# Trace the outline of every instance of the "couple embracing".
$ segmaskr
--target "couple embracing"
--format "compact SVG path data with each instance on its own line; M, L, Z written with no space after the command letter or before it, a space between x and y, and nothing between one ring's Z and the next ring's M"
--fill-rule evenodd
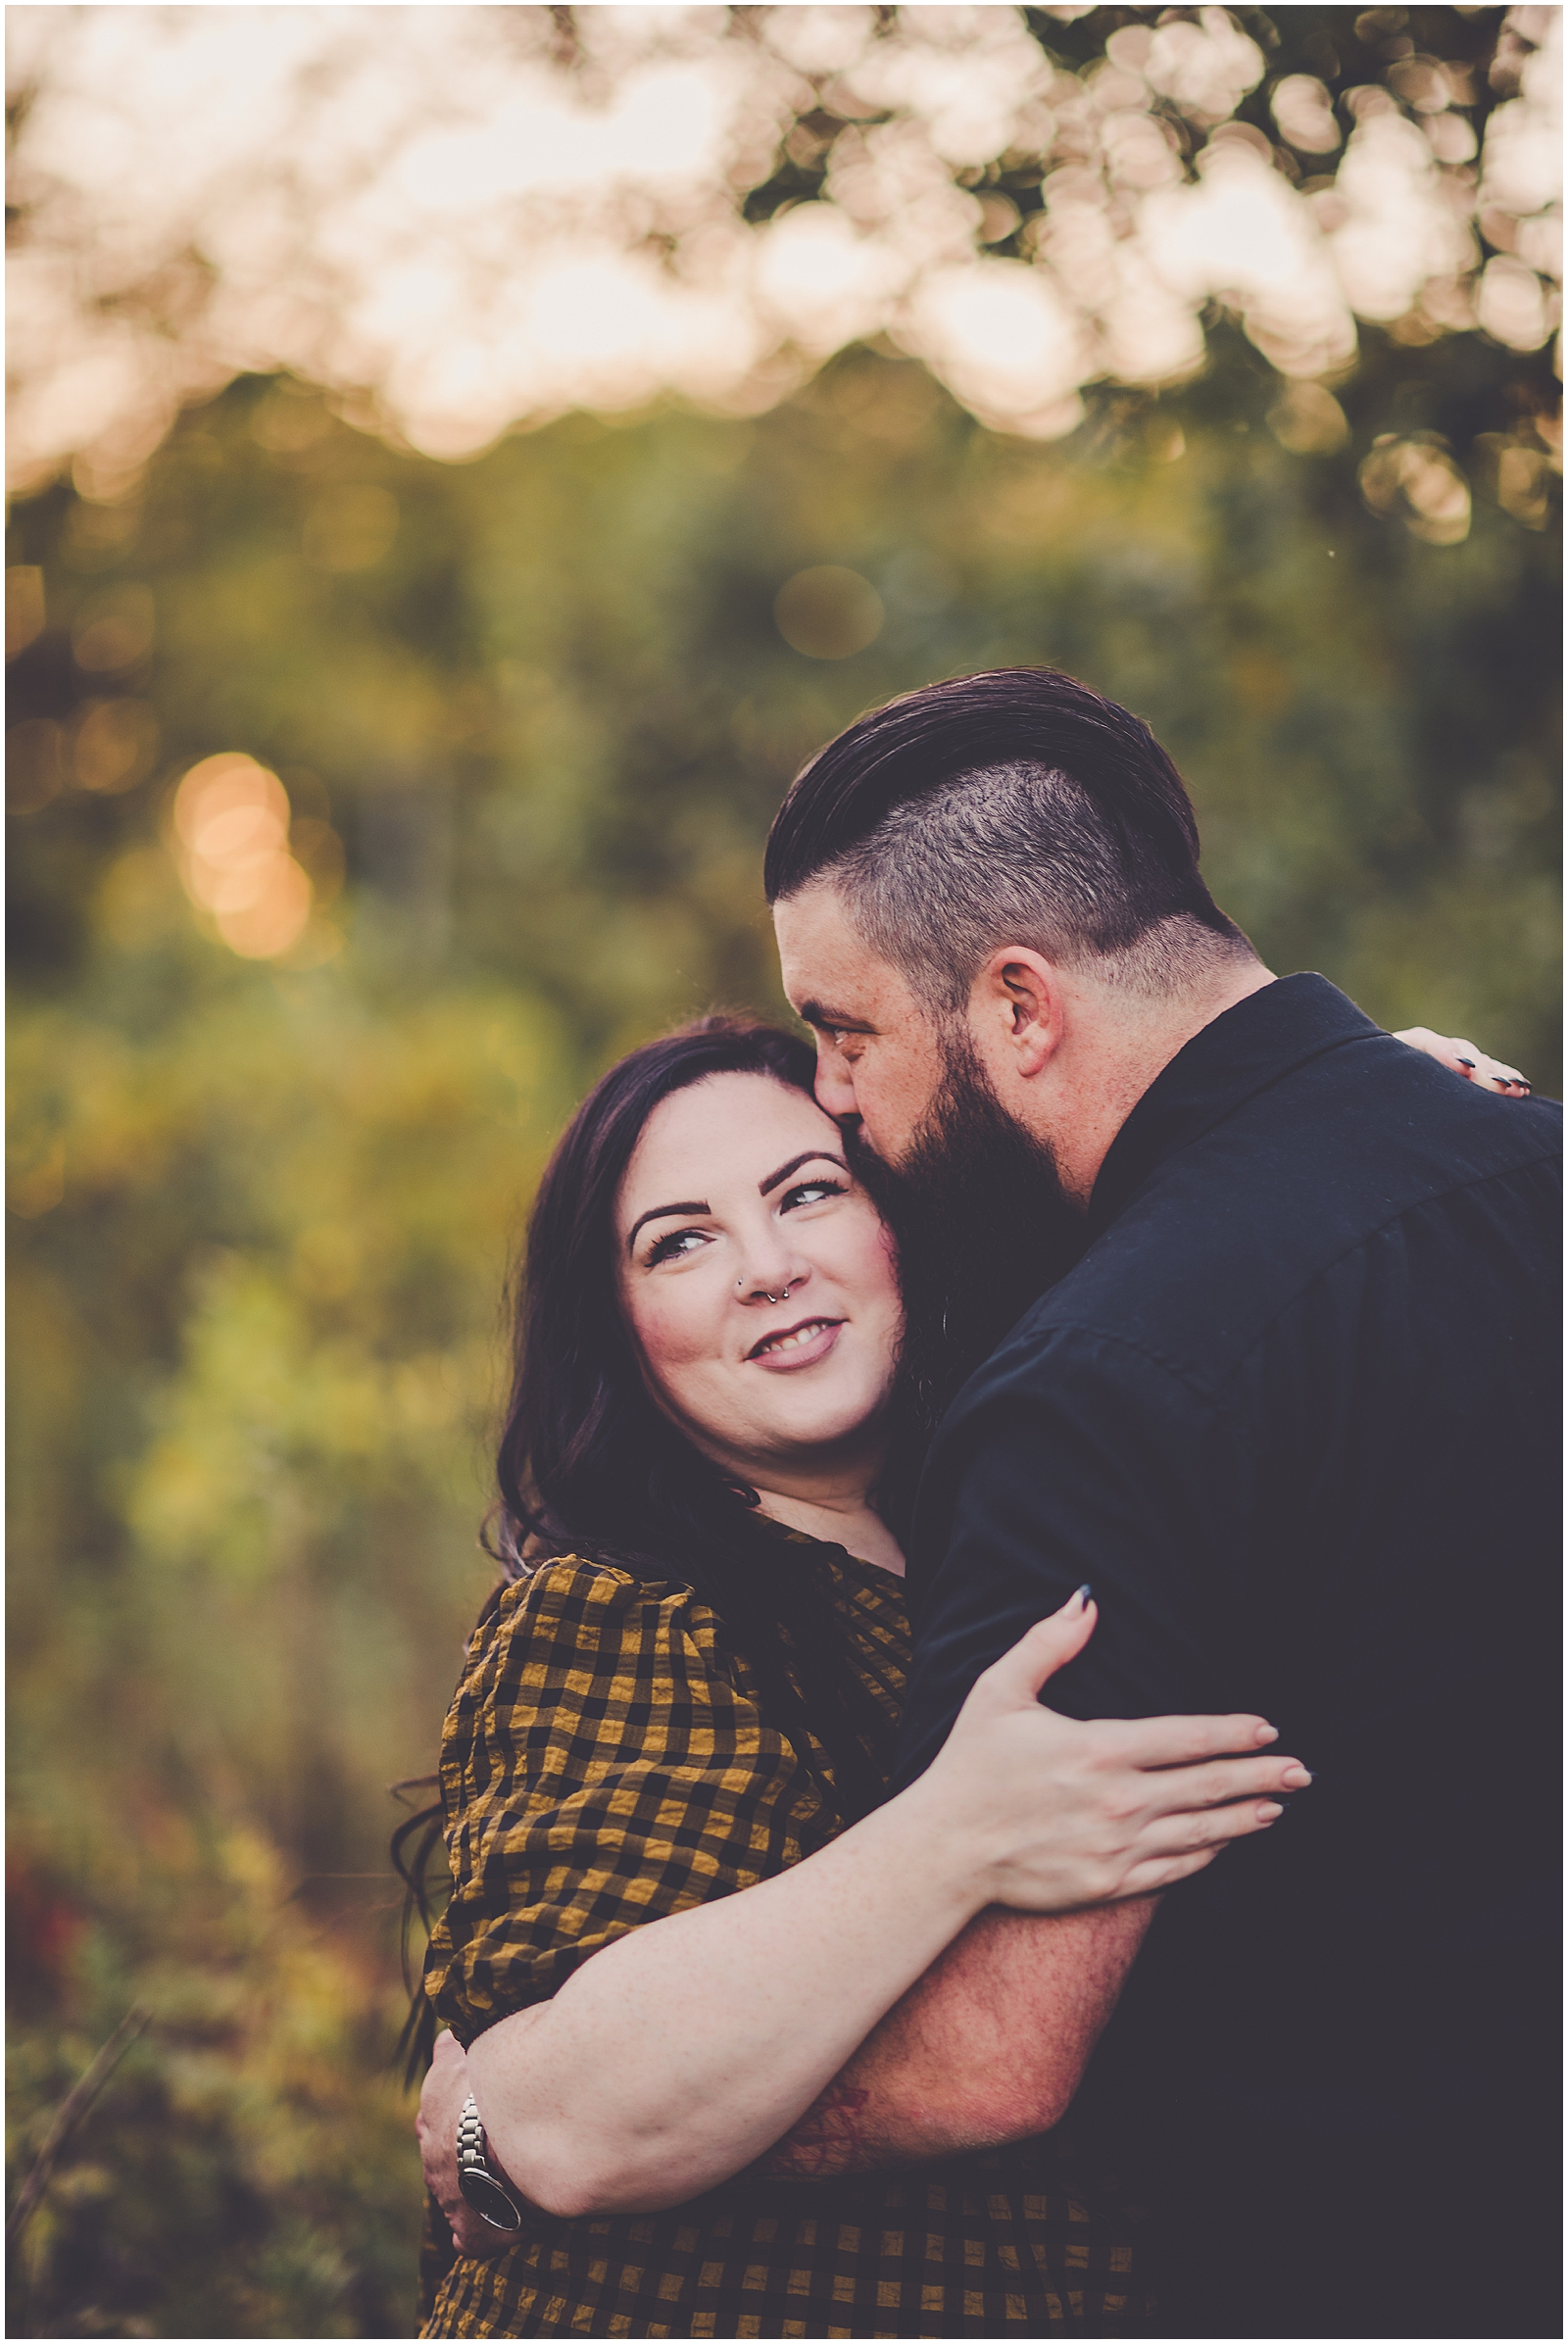
M565 1133L540 1188L517 1302L515 1378L498 1467L501 1581L474 1633L443 1738L440 1782L454 1888L425 1971L441 2035L418 2121L438 2222L421 2332L432 2336L919 2337L1041 2335L1520 2337L1554 2334L1551 2026L1558 1112L1466 1044L1384 1034L1319 976L1273 977L1202 884L1192 808L1173 763L1139 720L1060 674L1009 669L932 686L859 720L806 767L776 819L766 863L786 993L817 1041L717 1017L635 1051L602 1079Z

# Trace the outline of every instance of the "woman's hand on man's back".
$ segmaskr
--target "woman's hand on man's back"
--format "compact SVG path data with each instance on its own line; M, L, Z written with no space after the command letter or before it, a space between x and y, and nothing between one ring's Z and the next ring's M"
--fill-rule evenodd
M990 1902L1039 1914L1154 1893L1200 1870L1233 1841L1267 1830L1282 1811L1277 1794L1305 1788L1312 1779L1296 1759L1259 1750L1277 1738L1275 1729L1257 1716L1183 1717L1084 1722L1059 1715L1041 1703L1041 1688L1088 1643L1098 1614L1085 1589L1038 1625L977 1680L942 1750L913 1791L933 1802L935 1827L974 1849L986 1871Z

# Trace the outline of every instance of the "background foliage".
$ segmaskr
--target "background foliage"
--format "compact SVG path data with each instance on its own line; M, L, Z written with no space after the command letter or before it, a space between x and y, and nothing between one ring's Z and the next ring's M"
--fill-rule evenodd
M156 2015L76 2136L23 2239L13 2334L384 2335L410 2331L417 2168L390 2063L399 2011L386 1784L425 1771L487 1567L475 1547L500 1367L499 1288L536 1172L574 1097L625 1046L713 1001L781 1009L757 872L767 820L803 756L862 708L937 675L1015 659L1058 663L1147 715L1192 782L1213 889L1275 968L1319 967L1381 1020L1466 1032L1556 1090L1555 540L1544 470L1501 482L1498 450L1547 444L1547 362L1464 333L1428 345L1374 333L1315 423L1241 336L1214 327L1208 371L1175 395L1102 389L1079 432L1049 445L990 433L890 346L852 348L772 413L725 421L666 405L610 422L579 414L450 466L355 430L307 383L251 375L189 411L138 478L95 498L60 480L13 511L12 1131L12 2159L24 2169L61 2095L134 1998ZM170 801L190 764L238 750L282 775L316 909L295 946L271 960L239 957L186 894ZM1476 496L1462 538L1380 481L1378 441L1454 449Z

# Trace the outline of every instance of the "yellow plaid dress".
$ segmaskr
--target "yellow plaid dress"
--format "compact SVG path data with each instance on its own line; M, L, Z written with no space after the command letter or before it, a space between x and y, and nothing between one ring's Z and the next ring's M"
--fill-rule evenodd
M841 1831L828 1753L813 1743L807 1766L760 1710L753 1675L712 1612L688 1589L564 1557L502 1592L476 1628L443 1736L441 1778L454 1894L430 1945L425 1983L440 2018L466 2043L499 2018L549 1998L584 1960L632 1927L754 1883L813 1853ZM1090 2215L1049 2137L990 2153L827 2183L747 2176L665 2213L564 2221L530 2210L519 2239L500 2255L430 2271L420 2333L427 2336L846 2337L1030 2336L1050 2328L1117 2335L1141 2329L1145 2307L1125 2230ZM887 1725L881 1769L890 1766L909 1648L902 1585L887 1572L819 1547L853 1652Z

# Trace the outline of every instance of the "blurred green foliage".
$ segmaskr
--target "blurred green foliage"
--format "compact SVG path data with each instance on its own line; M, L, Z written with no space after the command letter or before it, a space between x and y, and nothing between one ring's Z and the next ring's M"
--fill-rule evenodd
M24 2169L38 2149L48 2112L84 2069L105 2025L140 1993L156 2012L156 2027L134 2044L86 2117L10 2261L7 2331L15 2335L236 2337L395 2335L409 2330L410 2233L420 2212L409 2167L407 2104L384 2064L390 2003L385 1979L353 1940L290 1903L284 1862L270 1841L245 1823L188 1822L169 1806L99 1796L100 1821L34 1815L13 1855L7 1890L21 1964L14 1963L8 2159ZM51 1884L87 1859L74 1892Z
M156 2019L83 2123L24 2240L12 2334L385 2335L410 2329L418 2189L407 2109L390 2078L398 2013L386 1784L428 1770L466 1630L489 1581L474 1542L505 1344L497 1298L533 1180L573 1098L610 1056L665 1023L717 1001L781 1009L758 876L765 826L798 762L859 708L938 675L1009 660L1058 663L1147 715L1191 779L1215 892L1276 968L1320 967L1382 1020L1464 1032L1556 1088L1555 535L1480 494L1463 542L1433 545L1363 502L1357 472L1378 433L1434 431L1466 451L1544 401L1540 366L1462 337L1426 351L1380 343L1341 396L1349 435L1335 453L1293 455L1277 439L1279 380L1222 333L1211 371L1175 399L1107 392L1074 439L1050 447L988 435L909 362L855 350L777 411L737 422L668 409L614 423L574 415L457 467L398 453L293 381L247 379L191 413L122 502L92 503L62 482L14 512L8 560L24 578L10 722L25 726L12 837L12 1655L14 2191L54 2106L133 1998ZM282 775L318 914L277 962L237 958L181 891L168 807L189 764L239 750ZM773 616L785 581L824 563L856 571L884 607L876 639L837 660L791 649Z

